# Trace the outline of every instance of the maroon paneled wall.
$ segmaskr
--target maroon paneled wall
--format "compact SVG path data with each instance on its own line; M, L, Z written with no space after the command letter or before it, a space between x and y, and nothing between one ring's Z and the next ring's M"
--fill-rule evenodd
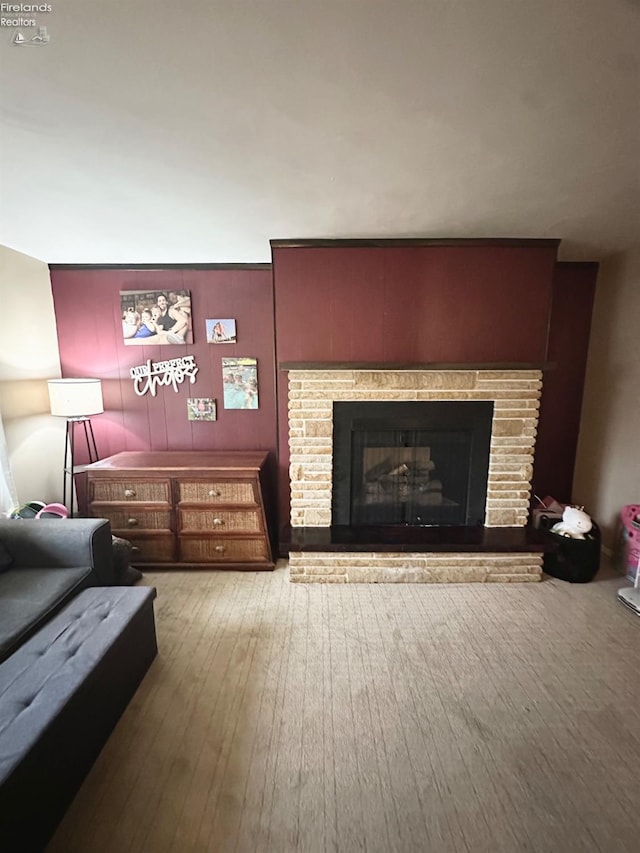
M571 502L575 459L577 447L593 305L598 269L598 263L559 263L555 271L549 339L548 358L555 367L544 375L536 449L533 483L533 492L542 498L548 494L563 502Z
M279 361L384 362L539 362L545 359L548 317L557 241L530 241L519 246L499 245L499 241L485 241L484 245L454 241L456 245L422 245L396 246L397 241L389 240L378 246L352 246L349 241L334 241L332 245L287 246L278 241L272 242L276 313L277 352Z
M272 241L278 362L282 362L477 363L545 363L546 356L558 240L419 241L415 240L335 241L320 245L319 241ZM287 372L278 372L280 520L285 525L289 510L287 410ZM557 457L552 448L545 457L561 467L569 462Z
M123 450L204 449L262 449L270 452L269 504L278 507L277 527L285 526L289 516L287 372L276 370L276 362L463 363L557 363L557 370L545 372L533 489L570 501L597 264L556 264L557 240L440 241L386 240L380 241L272 242L273 282L270 265L143 268L51 266L51 277L63 376L102 378L106 412L92 420L101 457ZM121 333L120 291L189 289L192 297L194 344L169 346L125 346ZM194 384L160 388L156 396L136 396L130 374L131 366L188 354L195 356L199 370ZM223 403L221 357L250 355L258 360L259 410L224 410ZM206 343L205 318L224 317L237 319L238 344L214 345ZM219 408L217 422L188 422L187 397L215 397Z
M101 458L123 450L171 450L254 449L270 451L272 500L275 494L277 440L275 394L273 300L270 266L219 268L86 268L52 265L51 278L63 377L93 377L103 379L105 413L92 419ZM127 290L167 290L186 289L191 292L194 342L188 345L127 346L123 343L119 292ZM259 404L258 410L225 410L223 404L221 357L250 355L258 360ZM183 382L176 393L171 386L159 388L155 397L148 394L136 396L129 369L148 360L157 361L193 354L198 367L195 383ZM205 318L236 318L238 344L211 345L206 342ZM188 397L214 397L218 403L216 422L195 422L187 420Z

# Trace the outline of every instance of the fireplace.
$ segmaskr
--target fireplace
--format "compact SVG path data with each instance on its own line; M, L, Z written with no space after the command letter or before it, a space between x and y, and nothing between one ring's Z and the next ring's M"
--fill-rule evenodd
M332 524L337 525L384 525L451 526L484 524L493 404L485 401L444 401L376 402L334 402L333 424Z
M289 428L291 503L290 579L297 582L350 582L535 581L541 578L542 548L530 540L527 525L542 373L538 368L443 366L413 368L285 365L289 373ZM393 495L391 501L381 500L385 493ZM350 461L343 465L345 449Z

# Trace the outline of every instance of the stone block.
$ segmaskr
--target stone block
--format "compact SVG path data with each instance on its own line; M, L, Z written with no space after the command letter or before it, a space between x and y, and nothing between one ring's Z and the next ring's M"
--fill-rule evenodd
M533 437L527 436L509 436L499 437L493 436L491 439L491 450L502 448L512 448L517 452L522 452L523 449L533 449L535 442Z
M302 481L305 483L323 483L330 488L331 486L331 471L312 471L305 467Z
M488 491L498 492L502 490L509 491L516 491L529 488L529 484L524 478L520 478L513 474L504 475L505 479L501 479L500 476L493 475L488 478Z
M519 504L522 501L528 501L530 497L530 489L506 490L502 490L491 487L488 491L488 500L495 509L500 506L504 506L507 502L513 505Z
M415 399L421 401L442 401L457 400L461 401L474 400L485 400L489 399L481 393L478 393L472 390L434 390L417 390Z
M513 411L514 413L520 409L527 414L524 416L532 416L538 411L540 404L539 399L503 399L501 398L494 401L494 412L507 414Z
M517 521L517 512L512 509L492 509L488 508L486 514L485 522L487 526L502 526L509 527L520 526Z
M495 389L482 389L482 393L486 395L483 399L491 399L495 401L501 401L505 400L518 401L519 404L527 400L538 400L541 393L540 389L524 390L503 389L497 388Z
M347 579L346 576L328 575L313 575L306 574L302 575L294 575L289 577L290 582L307 583L346 583Z
M542 556L537 553L515 553L513 554L505 554L483 555L483 561L488 571L495 573L520 573L540 569L542 562Z
M309 373L307 378L309 382L317 382L321 383L325 386L330 385L334 382L339 381L343 381L347 379L353 380L354 372L349 370L344 370L321 370L310 372Z
M494 406L494 421L500 419L519 418L524 420L533 422L531 425L535 427L538 421L538 413L537 409L526 409L521 403L524 401L500 401L503 402L511 402L517 404L517 407L506 409L501 408L499 409Z
M541 571L540 575L528 573L502 574L497 574L489 573L486 579L487 583L524 583L539 582L541 579Z
M310 554L307 554L307 560L304 561L305 574L312 575L345 575L348 567L344 562L317 562L309 558Z
M520 463L512 463L501 460L491 459L489 467L489 480L493 481L511 476L515 476L528 482L532 479L533 467L532 462Z
M491 448L492 459L490 464L498 464L499 460L509 463L516 464L528 464L532 463L533 455L533 448L526 450L518 447L515 453L513 448L500 446L496 446Z
M291 453L291 462L295 464L301 464L304 466L304 470L310 470L312 466L316 466L314 470L324 470L325 464L331 471L332 454L304 454L298 451L295 455Z
M330 483L332 478L331 467L330 465L310 465L305 462L305 464L301 466L303 471L303 475L301 479L304 481L325 480Z
M542 376L542 372L538 370L534 369L532 370L481 370L477 372L479 381L492 380L506 381L531 380L540 380Z
M494 416L492 428L492 436L521 436L525 430L525 423L523 419L509 418L495 418Z
M312 437L304 436L295 438L290 440L290 448L291 452L295 451L313 454L332 452L332 445L331 436L318 436Z
M299 491L303 491L307 494L314 497L318 496L325 492L330 495L331 491L329 484L325 482L311 481L305 476L303 480L296 482L296 489Z
M309 508L305 509L304 518L305 526L316 527L328 527L331 523L331 509L314 509Z
M479 390L504 391L502 390L530 391L542 388L542 382L538 379L506 378L494 379L479 378L476 386Z
M297 498L292 501L292 506L294 506L298 509L303 509L306 511L321 511L330 510L330 494L325 500L321 494L307 492L303 498Z
M331 438L333 434L333 427L332 420L328 418L324 419L304 420L304 434L309 437L326 437Z

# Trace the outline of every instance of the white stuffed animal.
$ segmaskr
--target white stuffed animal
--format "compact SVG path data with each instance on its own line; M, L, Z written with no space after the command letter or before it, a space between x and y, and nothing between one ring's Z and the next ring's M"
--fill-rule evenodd
M584 511L582 507L566 506L563 512L562 521L557 523L551 528L551 532L568 537L578 539L585 539L584 534L591 530L593 525L590 516Z

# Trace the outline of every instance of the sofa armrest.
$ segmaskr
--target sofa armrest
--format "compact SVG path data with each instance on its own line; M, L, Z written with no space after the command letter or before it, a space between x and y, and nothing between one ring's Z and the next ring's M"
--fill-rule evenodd
M101 519L76 518L72 519L0 519L0 540L13 558L13 568L59 568L88 566L93 570L92 586L109 586L115 583L113 560L111 528L108 520Z

